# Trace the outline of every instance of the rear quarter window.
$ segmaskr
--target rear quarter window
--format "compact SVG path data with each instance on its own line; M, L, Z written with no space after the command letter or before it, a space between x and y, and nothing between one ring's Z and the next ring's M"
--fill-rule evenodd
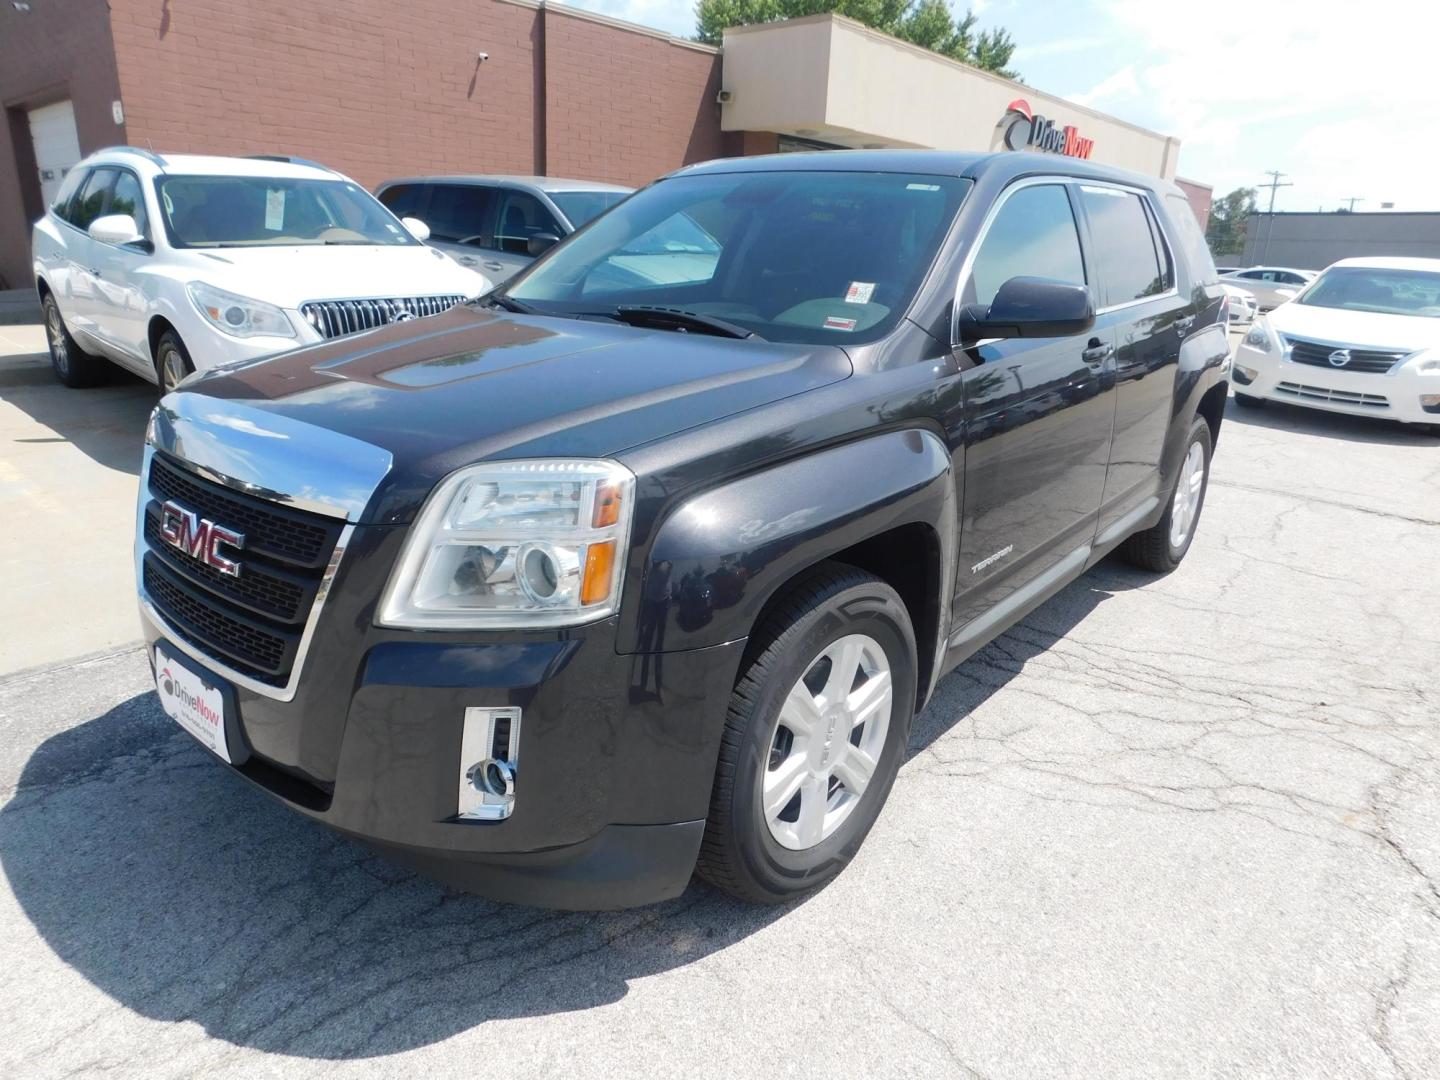
M1194 282L1200 284L1210 284L1216 281L1218 276L1212 257L1188 200L1178 195L1166 195L1165 205L1172 229L1170 234L1178 246ZM1231 268L1230 273L1237 272Z

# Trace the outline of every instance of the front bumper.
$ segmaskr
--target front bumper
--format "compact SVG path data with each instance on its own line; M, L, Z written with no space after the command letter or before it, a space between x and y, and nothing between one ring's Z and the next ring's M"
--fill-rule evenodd
M448 884L500 900L573 909L627 907L677 896L688 883L703 832L725 713L744 642L669 654L617 655L613 620L568 633L498 637L387 631L369 625L361 578L370 576L362 554L339 572L291 700L283 701L228 681L183 641L163 631L142 606L142 623L148 644L164 643L224 685L234 716L228 727L234 769L293 809ZM471 706L522 709L514 810L502 821L457 818L462 719ZM367 552L389 568L369 532L399 534L400 529L358 529L350 553Z
M1230 378L1236 392L1243 395L1351 415L1369 416L1415 424L1440 424L1440 411L1429 412L1421 405L1421 396L1440 394L1440 373L1421 372L1416 361L1404 363L1384 374L1358 372L1293 363L1282 351L1263 352L1241 341L1235 353Z

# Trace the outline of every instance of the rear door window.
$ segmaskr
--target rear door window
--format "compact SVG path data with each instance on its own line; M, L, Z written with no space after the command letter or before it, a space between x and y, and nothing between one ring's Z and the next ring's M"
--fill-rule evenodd
M1066 188L1059 184L1042 184L1020 188L1007 198L989 227L976 255L964 297L964 302L990 305L1001 285L1015 276L1038 276L1076 284L1085 284L1086 280L1075 218Z
M548 209L531 193L515 189L499 189L499 206L493 247L501 251L514 254L528 254L528 239L541 232L561 236L564 232Z
M1081 185L1080 192L1090 229L1103 306L1111 307L1167 292L1168 263L1163 267L1145 205L1137 194L1115 188Z
M426 222L431 232L431 238L438 241L486 246L495 189L486 186L458 184L434 184L428 205Z

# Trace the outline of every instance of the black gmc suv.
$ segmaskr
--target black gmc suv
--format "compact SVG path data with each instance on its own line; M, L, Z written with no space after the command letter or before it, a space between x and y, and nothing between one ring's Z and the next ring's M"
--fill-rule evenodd
M148 429L135 552L142 612L164 708L220 758L291 807L453 885L510 901L565 907L620 907L678 895L694 872L744 899L779 902L827 882L853 857L884 804L906 750L911 719L946 673L1113 549L1154 572L1174 569L1192 543L1226 395L1223 293L1185 197L1171 183L1048 155L890 151L825 153L711 162L664 177L566 240L499 291L448 313L193 377L158 405Z

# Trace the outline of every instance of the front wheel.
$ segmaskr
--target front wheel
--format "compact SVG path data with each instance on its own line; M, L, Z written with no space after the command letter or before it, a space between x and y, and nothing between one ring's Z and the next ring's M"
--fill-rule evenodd
M1167 573L1179 565L1192 543L1204 502L1212 452L1212 443L1209 425L1202 417L1192 423L1183 458L1164 514L1154 527L1130 536L1120 547L1121 555L1136 566L1156 572Z
M905 751L916 698L916 648L910 618L901 598L881 580L852 566L824 564L796 586L756 631L754 652L732 694L698 871L705 880L744 900L777 904L815 889L834 878L853 857L873 825L889 793Z
M108 366L105 360L81 349L69 331L53 295L47 293L42 302L48 346L54 374L61 383L70 388L89 388L104 382L108 373Z
M176 389L181 381L195 370L185 346L177 334L172 330L167 330L160 337L156 351L156 363L162 395L167 394Z

